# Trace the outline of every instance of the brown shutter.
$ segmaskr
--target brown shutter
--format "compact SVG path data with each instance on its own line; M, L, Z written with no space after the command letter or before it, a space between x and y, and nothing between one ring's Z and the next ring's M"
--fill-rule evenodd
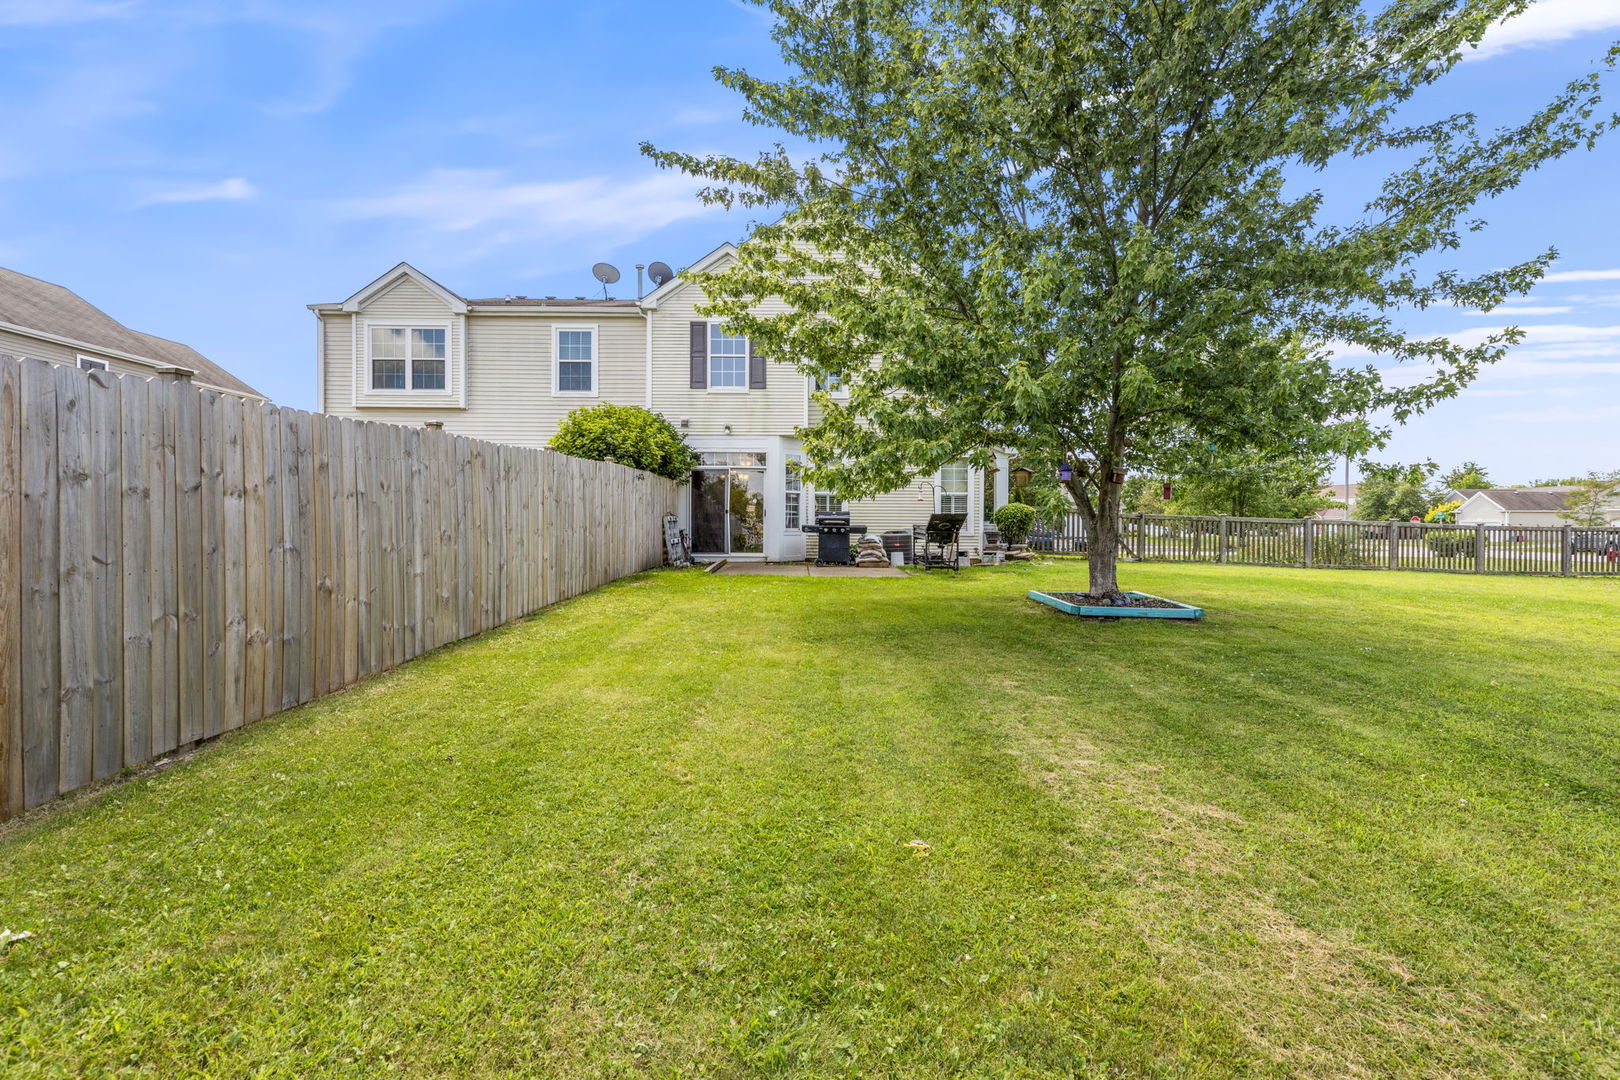
M755 350L751 337L748 344L748 357L749 385L750 389L765 389L767 385L766 378L766 361L764 356Z
M707 385L707 366L708 322L692 321L690 325L690 386L694 389L704 389Z

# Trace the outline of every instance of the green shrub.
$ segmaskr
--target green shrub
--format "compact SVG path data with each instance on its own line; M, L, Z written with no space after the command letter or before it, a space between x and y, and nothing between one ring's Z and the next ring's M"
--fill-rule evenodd
M1037 509L1033 506L1018 502L1008 502L993 512L992 520L1000 531L1005 542L1009 544L1025 544L1037 518Z
M1366 529L1340 527L1329 533L1315 537L1312 550L1312 564L1319 566L1341 566L1352 567L1369 565L1369 560L1362 550L1362 543L1366 536Z
M677 480L687 480L698 463L698 456L686 442L684 436L661 415L638 406L622 406L604 403L574 410L564 419L550 444L553 449L573 457L614 462Z
M1474 553L1475 539L1473 532L1457 530L1436 530L1425 532L1424 543L1431 551L1442 557L1460 557L1470 555Z

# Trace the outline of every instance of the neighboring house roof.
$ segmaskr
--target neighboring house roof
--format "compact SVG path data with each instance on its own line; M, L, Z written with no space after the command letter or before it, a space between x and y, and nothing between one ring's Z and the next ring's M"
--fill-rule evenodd
M196 382L247 396L265 397L252 387L185 344L129 329L67 288L0 267L0 325L19 333L52 339L87 350L115 355L158 368L179 368L191 371Z
M1323 496L1342 500L1346 498L1346 485L1341 483L1326 485L1319 489L1319 493ZM1359 482L1348 485L1349 497L1354 498L1359 492Z
M1554 512L1567 509L1567 496L1578 489L1571 487L1548 487L1541 488L1477 489L1471 495L1481 497L1508 512Z

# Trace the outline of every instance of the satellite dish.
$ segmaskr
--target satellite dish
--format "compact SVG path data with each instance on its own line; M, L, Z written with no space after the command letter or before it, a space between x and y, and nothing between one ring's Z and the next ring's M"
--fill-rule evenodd
M672 279L675 275L669 264L659 261L655 261L648 266L648 273L655 286L660 286Z
M594 265L592 269L593 276L600 282L606 285L615 283L620 280L620 273L616 267L604 262L599 262Z

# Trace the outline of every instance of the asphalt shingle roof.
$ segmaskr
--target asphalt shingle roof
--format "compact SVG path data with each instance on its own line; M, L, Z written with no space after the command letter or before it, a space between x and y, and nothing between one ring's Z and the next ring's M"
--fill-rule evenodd
M1553 512L1565 509L1567 505L1567 496L1576 489L1569 487L1547 488L1491 489L1480 489L1478 493L1490 499L1505 510L1512 512Z
M67 288L0 267L0 322L79 342L91 347L133 355L160 364L193 370L197 381L237 392L263 397L259 392L187 345L129 329Z

